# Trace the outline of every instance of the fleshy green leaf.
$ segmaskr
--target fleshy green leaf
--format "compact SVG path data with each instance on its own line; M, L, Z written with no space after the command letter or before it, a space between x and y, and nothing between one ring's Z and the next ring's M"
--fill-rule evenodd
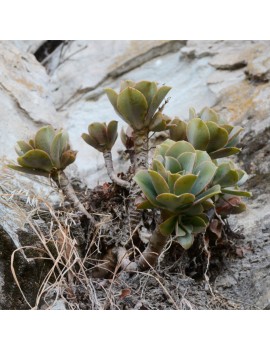
M50 152L51 158L55 167L59 169L61 166L61 161L60 161L62 153L63 153L67 146L68 142L68 136L65 132L61 131L62 132L57 133L52 142Z
M207 226L209 223L209 217L204 213L200 214L197 216L200 217L205 223Z
M120 92L121 92L125 89L129 87L135 88L134 87L136 83L134 81L130 80L122 80L120 84Z
M135 181L139 186L145 195L148 200L154 205L158 207L159 204L158 203L156 200L156 198L157 194L153 185L152 180L149 173L145 170L142 170L138 172L137 173L133 178Z
M177 222L175 226L175 233L177 237L182 237L186 236L187 232L187 228L185 231L182 225ZM194 229L192 227L188 227L189 231L190 230Z
M91 123L88 127L89 135L96 139L98 143L101 147L105 147L107 144L108 139L107 138L107 134L106 127L105 123L93 122L95 123Z
M152 165L153 170L154 170L160 174L166 181L167 179L167 172L164 166L159 160L155 159L153 161L153 167Z
M13 165L8 165L8 167L14 170L24 173L35 175L47 177L49 177L50 174L51 173L40 170L24 167Z
M190 121L189 122L187 126L187 137L189 142L193 145L195 149L204 150L206 150L208 144L210 140L210 134L208 129L205 123L199 118L195 118Z
M136 204L137 209L142 210L148 209L152 209L156 207L147 199L143 201L138 203L139 204Z
M45 151L36 149L35 150L31 150L22 156L18 157L18 163L23 167L42 170L45 171L49 172L53 169L53 165L49 156Z
M191 247L194 241L194 235L190 233L189 233L184 236L179 236L176 238L177 240L184 249L187 250Z
M213 202L209 197L207 200L203 200L201 203L202 207L203 205L204 211L207 211L214 208L215 207Z
M221 193L221 189L220 185L216 185L212 187L198 196L196 198L195 204L204 203L206 202L204 201L210 198L213 197L213 196Z
M174 188L174 194L176 195L180 195L185 193L189 193L191 189L197 178L197 176L192 174L187 174L189 175L184 175L179 178L175 183Z
M229 148L224 148L216 151L214 152L209 153L212 159L216 159L230 156L237 153L241 151L241 149L234 147L227 147Z
M225 129L220 127L217 123L211 121L207 121L206 124L208 128L210 135L210 140L207 146L207 152L211 152L222 148L227 144L228 140L228 133Z
M185 152L194 152L195 154L195 150L193 146L189 143L185 141L179 141L174 143L167 149L166 154L166 156L171 156L177 159L182 154Z
M235 195L238 196L251 197L252 195L252 193L251 192L243 191L235 189L229 188L223 188L222 191L222 193Z
M196 150L196 155L194 167L194 172L196 172L197 167L202 163L206 161L212 161L211 158L206 151Z
M148 105L149 107L151 103L153 98L157 92L158 88L157 87L157 83L155 82L146 81L142 81L137 83L134 85L134 88L141 92L145 97Z
M113 89L109 88L105 88L104 90L106 93L109 100L114 108L115 111L119 116L120 114L117 108L117 103L118 95ZM129 122L122 116L121 117L126 121L124 122Z
M182 176L178 173L173 174L170 172L168 172L167 177L167 179L170 191L172 193L174 192L174 188L175 182Z
M178 158L178 160L180 164L181 165L183 170L188 173L191 173L193 169L196 157L196 153L192 152L183 152Z
M188 224L192 225L193 229L192 232L195 234L200 233L206 229L207 225L207 223L200 217L198 216L188 217L187 224L183 219L183 225Z
M85 133L84 132L81 136L85 142L94 148L100 151L103 151L100 148L99 144L98 144L97 140L90 135Z
M210 183L214 176L217 168L213 163L214 162L206 161L202 163L197 167L198 177L191 190L192 193L196 195L197 194L204 190L206 186Z
M195 206L195 202L188 210L188 214L194 216L192 215L197 215L201 214L204 210L203 206L201 205L203 204L196 204Z
M232 125L224 124L220 124L220 127L224 128L228 133L228 136L230 134L234 127Z
M205 107L200 113L200 117L203 121L208 122L208 121L217 122L219 121L219 117L217 113L212 109L207 107Z
M112 150L111 149L115 143L116 140L118 136L117 130L118 126L118 122L113 120L114 121L110 121L107 127L107 143L106 145L108 150Z
M227 145L227 147L233 147L238 144L239 139L238 137L241 132L242 130L243 132L243 128L241 127L234 127L230 133L229 135L229 139Z
M164 179L160 174L155 171L151 170L148 171L148 172L151 178L153 186L154 186L155 190L158 195L164 193L169 193L169 187L165 180Z
M187 123L177 118L176 118L172 120L170 124L173 125L169 127L169 131L170 139L177 141L186 140L187 137L186 134Z
M149 123L151 119L151 118L155 113L166 96L171 89L172 88L167 86L163 86L161 87L160 87L154 96L149 107L148 112L146 117L146 121Z
M156 112L151 121L149 126L149 130L155 132L159 132L163 131L167 129L167 124L166 120L161 112Z
M62 154L60 162L60 167L61 169L65 169L67 166L71 164L75 161L77 152L72 150L67 150Z
M35 135L35 144L36 148L44 151L49 154L50 154L50 148L53 140L55 136L55 132L51 125L40 128Z
M35 146L35 141L32 139L29 140L29 144L33 149L37 148Z
M166 140L161 144L157 146L154 154L154 158L155 158L159 155L163 157L165 157L165 155L167 151L171 146L175 144L175 142L169 139Z
M195 108L191 107L190 109L189 107L189 120L194 119L192 118L197 118L198 116L196 112Z
M21 140L17 142L17 146L16 144L15 150L19 157L20 156L21 156L27 152L33 149L32 146L24 141L21 141Z
M213 179L213 184L218 184L222 187L228 187L233 186L238 182L239 178L238 172L235 170L231 169L231 167L229 163L224 163L219 165L215 175Z
M128 87L121 92L118 97L117 102L117 108L122 116L124 116L124 120L135 130L140 130L144 127L145 119L146 114L148 109L148 105L146 99L142 93L137 90L133 88Z
M239 180L238 180L237 184L238 186L242 185L247 181L249 177L247 173L245 171L241 170L237 170Z
M165 156L165 169L171 172L172 173L177 173L181 171L182 169L178 161L174 158L169 156Z
M159 225L159 227L161 234L165 236L169 236L175 229L175 227L177 220L177 216L172 216Z
M177 196L173 194L167 193L169 194L161 194L157 196L156 200L165 208L172 212L177 211L175 210L180 210L183 206L190 205L194 202L195 198L196 197L192 194L183 194L179 196Z

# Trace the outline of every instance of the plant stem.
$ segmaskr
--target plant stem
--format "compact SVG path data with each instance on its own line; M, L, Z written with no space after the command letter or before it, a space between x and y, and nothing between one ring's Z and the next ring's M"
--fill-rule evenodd
M152 265L152 267L156 265L157 260L166 244L166 243L169 238L161 234L158 227L157 227L153 233L146 248L139 259L138 263L139 269L143 271L149 269Z
M57 184L58 188L62 190L64 195L68 201L69 200L72 204L76 208L86 216L89 220L92 225L95 225L96 223L95 219L91 215L85 208L78 198L69 180L63 171L61 171L54 177L53 178L54 182Z
M135 131L134 129L133 133L134 147L134 156L135 174L140 170L146 169L148 165L148 130ZM133 234L136 228L140 222L142 216L142 212L136 208L135 203L137 196L141 194L140 187L132 180L131 187L130 196L131 202L130 200L129 214L131 230L132 234Z
M152 267L156 265L157 260L166 244L168 239L168 236L166 236L162 235L159 229L159 225L158 222L156 228L151 236L148 244L146 248L139 259L138 264L139 269L143 271L149 269L152 265ZM163 213L162 219L164 220L166 219Z
M122 187L124 187L128 189L130 188L130 183L124 180L123 180L116 175L114 169L113 164L111 151L107 151L103 153L105 164L107 171L108 174L111 180L118 185Z
M148 130L142 130L138 131L133 131L134 147L135 169L135 173L140 170L142 169L146 169L148 166Z

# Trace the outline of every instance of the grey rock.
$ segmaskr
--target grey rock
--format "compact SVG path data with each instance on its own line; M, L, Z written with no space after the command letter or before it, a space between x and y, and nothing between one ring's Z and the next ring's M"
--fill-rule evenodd
M267 45L262 46L261 44L259 54L257 51L255 56L248 64L245 73L247 74L248 78L257 82L268 82L270 78L270 59L269 46Z
M71 41L64 47L59 47L47 65L51 78L52 89L55 102L57 108L63 108L67 102L97 88L105 80L110 77L116 77L143 64L154 57L165 54L171 51L176 51L185 44L185 41L128 41L124 40L120 41L106 41Z
M34 53L47 41L43 40L11 40L10 43L11 43L17 47L20 51L30 53Z
M44 68L40 65L32 54L19 51L12 43L0 41L0 102L1 118L0 141L0 157L14 158L16 155L14 150L14 146L17 140L28 137L42 124L52 123L56 122L55 118L56 112L52 100L50 92L49 79Z
M228 49L226 52L223 52L215 56L210 62L211 65L217 69L224 70L234 70L245 67L247 64L246 58L241 49L235 50Z

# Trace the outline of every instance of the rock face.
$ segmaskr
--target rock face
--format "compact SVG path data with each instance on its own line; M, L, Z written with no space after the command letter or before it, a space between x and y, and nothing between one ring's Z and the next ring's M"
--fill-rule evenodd
M56 111L54 107L49 84L49 78L44 68L40 65L32 54L20 51L11 42L0 42L0 101L1 121L0 144L0 157L14 158L16 154L14 148L16 141L28 136L41 125L49 123L54 123Z
M230 220L234 227L243 227L244 238L242 244L243 258L228 261L228 266L216 281L215 288L223 296L239 302L241 308L269 308L270 298L269 258L270 254L270 210L269 206L270 186L269 146L270 128L270 41L76 41L64 42L56 48L45 61L45 69L32 55L43 42L14 42L0 42L0 108L1 112L0 147L0 157L15 158L13 146L18 139L27 137L36 129L42 125L51 123L57 127L64 127L69 131L72 147L80 152L70 174L77 174L91 186L108 179L104 171L102 156L82 141L80 136L91 122L118 119L120 127L124 124L115 113L103 92L104 87L118 88L121 79L154 80L172 86L171 99L165 111L168 115L187 118L189 106L199 109L205 106L212 106L229 121L244 127L243 140L244 149L238 160L251 176L247 187L254 193L253 198L247 201L248 211ZM1 232L5 231L12 240L9 246L10 251L22 243L16 241L16 232L15 227L4 228L2 223ZM3 278L3 271L8 272L8 266L5 261L9 251L5 249L5 255L0 257L0 286L2 290L7 278ZM117 151L122 148L120 140L113 151L115 160L119 158ZM21 308L9 304L1 301L0 308ZM0 210L0 219L7 215L2 204ZM117 161L119 170L122 164Z

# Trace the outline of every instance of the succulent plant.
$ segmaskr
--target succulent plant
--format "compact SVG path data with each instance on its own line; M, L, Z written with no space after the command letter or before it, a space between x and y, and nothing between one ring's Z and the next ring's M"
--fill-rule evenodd
M41 128L37 131L33 139L31 139L27 142L21 140L17 142L15 149L18 155L17 161L19 165L8 165L8 167L17 171L40 176L49 177L52 179L63 192L64 196L89 219L92 224L95 224L95 221L85 208L78 198L73 188L65 174L64 169L75 161L77 152L70 149L68 134L64 130L55 131L52 126L48 125Z
M99 151L103 153L106 168L109 176L113 182L123 187L127 188L131 187L128 181L123 180L116 175L114 170L112 158L111 150L116 140L118 135L117 131L118 121L110 121L107 127L106 123L101 123L97 122L93 123L88 126L88 134L84 133L83 132L82 137L85 142Z
M249 197L252 195L250 192L239 190L239 186L243 185L248 178L246 172L240 169L237 169L232 161L224 162L219 164L215 175L213 179L212 184L213 185L219 184L221 187L222 194L228 194L236 196L242 196Z
M153 207L161 209L166 220L159 226L161 234L166 236L171 234L174 230L178 240L183 247L187 249L192 245L194 238L194 234L203 231L208 226L208 218L204 213L212 204L209 199L222 192L219 184L208 188L216 172L217 167L205 151L195 150L191 144L185 141L175 142L169 139L157 147L152 164L152 169L139 171L134 178L148 199L137 208L149 208Z
M109 88L105 89L107 95L117 114L129 125L136 131L147 129L149 131L158 131L165 130L168 122L168 118L158 111L159 107L171 88L164 85L159 88L156 82L142 81L136 83L131 80L122 82L119 95L113 89Z
M234 196L227 194L223 194L223 195L219 197L215 204L215 209L217 214L221 216L222 218L226 218L230 215L233 215L241 213L245 211L246 210L246 206L239 196Z
M159 88L156 82L145 81L141 81L137 83L130 80L121 82L120 92L119 94L111 88L104 89L117 114L133 129L134 149L134 159L135 171L147 168L148 162L148 135L150 131L156 132L158 131L162 131L168 128L170 121L170 119L162 113L164 106L162 103L171 88L164 85Z
M118 123L117 121L112 121L108 123L108 127L105 123L94 122L96 123L91 123L88 127L88 134L84 133L83 132L82 137L85 142L99 151L102 152L110 151L115 143L116 140L118 135L117 131Z
M197 150L206 150L213 160L214 159L225 157L238 153L241 150L235 146L239 143L239 135L243 128L230 125L225 123L213 109L209 108L204 108L198 115L192 107L190 110L190 121L187 123L179 119L175 119L171 122L170 129L170 136L174 141L183 140L188 140Z
M213 161L206 151L196 150L192 144L184 140L176 142L169 139L156 147L151 169L141 170L133 177L145 195L146 199L138 204L138 209L158 208L161 212L162 221L151 237L148 245L139 260L139 268L145 269L154 264L166 243L168 236L174 233L176 239L185 250L193 245L195 235L206 231L213 213L225 217L229 214L236 214L245 211L245 205L238 196L251 196L249 192L242 191L237 187L244 183L247 177L245 172L236 168L233 162L226 162L220 163Z
M178 118L174 118L171 122L171 123L169 127L169 135L171 140L176 141L187 140L186 130L187 126L187 123L184 121Z
M69 165L75 161L77 152L70 149L67 132L61 130L56 132L51 125L42 127L38 130L34 138L26 142L21 140L17 142L15 149L18 156L17 161L19 165L9 165L9 167L15 170L26 173L48 177L57 177L58 172L64 170Z

